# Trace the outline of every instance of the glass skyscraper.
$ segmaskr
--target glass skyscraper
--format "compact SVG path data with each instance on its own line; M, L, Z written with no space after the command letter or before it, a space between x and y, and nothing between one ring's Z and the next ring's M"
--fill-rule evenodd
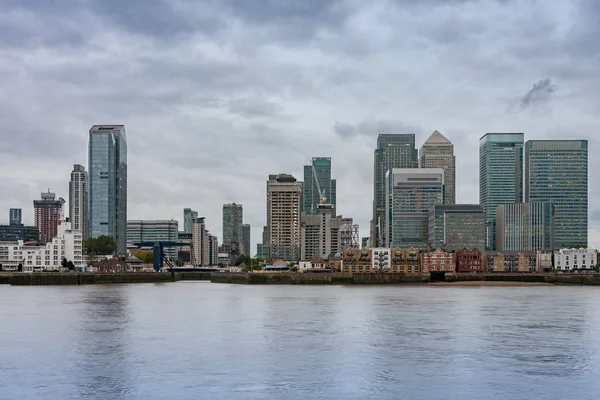
M125 253L127 248L127 146L125 129L123 125L94 125L89 132L89 152L88 156L89 166L89 216L90 222L89 227L90 237L97 237L101 235L111 236L116 239L118 253Z
M385 226L387 230L385 247L398 247L406 249L413 247L419 249L424 249L428 243L429 229L429 212L434 205L443 203L444 187L444 170L440 168L406 169L398 169L394 168L387 172L385 215L386 219Z
M377 147L374 153L374 189L373 218L371 222L371 245L374 247L383 246L386 241L385 234L387 231L385 227L386 214L386 175L390 169L397 168L418 168L418 152L415 146L415 134L379 134L377 141Z
M444 198L444 204L456 204L456 158L454 154L454 146L451 141L436 130L423 145L419 152L419 168L444 168L444 187L445 191Z
M198 218L198 212L189 208L185 208L184 211L184 228L183 232L189 234L193 233L192 232L193 221Z
M498 205L523 202L523 155L524 133L487 133L480 140L480 175L479 179L480 199L480 204L483 208L486 221L486 249L495 250L495 227L496 209Z
M497 207L496 216L496 251L552 251L554 248L554 210L552 204L545 202L519 203L505 204Z
M554 205L554 241L555 249L569 248L576 246L588 247L588 140L530 140L525 145L525 202L548 202Z
M476 248L482 252L485 248L485 220L483 210L480 205L462 204L436 204L431 209L429 213L429 243L434 249L440 247L446 246L449 251L457 251L466 248L470 250Z
M243 208L242 204L231 203L223 205L223 245L232 247L236 251L242 252L243 248Z
M323 203L333 205L333 215L336 216L336 180L331 178L331 157L312 157L310 165L304 165L304 177L302 197L302 212L311 215L319 215L318 205L321 204L321 196L318 189L319 186L323 193Z

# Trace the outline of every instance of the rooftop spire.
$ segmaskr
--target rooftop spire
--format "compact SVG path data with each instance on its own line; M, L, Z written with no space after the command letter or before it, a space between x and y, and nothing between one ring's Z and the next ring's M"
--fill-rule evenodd
M435 144L446 143L450 144L451 142L446 137L442 135L439 131L435 130L429 138L425 143L426 144Z

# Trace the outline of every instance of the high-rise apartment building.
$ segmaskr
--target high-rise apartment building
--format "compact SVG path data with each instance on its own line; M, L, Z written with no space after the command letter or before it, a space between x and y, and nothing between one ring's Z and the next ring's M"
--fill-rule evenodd
M89 218L90 224L88 228L90 237L97 237L101 235L112 236L117 244L117 254L125 253L127 244L127 145L125 129L123 125L93 125L89 132L89 152L88 156L89 166Z
M466 248L469 250L475 248L481 251L485 250L485 219L482 207L480 205L462 204L435 204L431 209L429 213L429 243L432 248L446 248L451 251L458 251Z
M496 251L552 251L555 249L554 244L554 209L552 203L542 202L531 202L529 203L518 203L506 204L498 206L496 212Z
M189 208L185 208L184 211L184 233L191 234L192 232L192 228L193 220L197 218L198 218L198 212Z
M232 252L236 252L237 254L241 254L243 246L243 209L242 204L230 203L223 205L223 245L227 246L231 246Z
M385 225L386 217L385 212L386 194L386 175L389 170L395 168L418 168L418 153L415 147L415 134L379 134L377 141L377 147L374 153L374 189L373 218L371 222L371 247L383 246L386 241L385 233L387 232Z
M214 266L218 265L218 239L215 235L209 234L208 235L208 245L209 249L208 264L210 266Z
M34 200L33 202L35 215L35 225L39 231L39 241L43 244L51 242L57 236L58 228L63 218L63 208L65 201L62 197L57 200L55 197L55 193L48 192L46 193L41 193L41 200Z
M496 208L501 204L518 203L523 202L523 155L524 133L487 133L480 140L480 175L479 180L480 204L483 208L486 221L486 250L495 250L495 232Z
M454 144L449 140L436 130L423 145L419 152L419 168L442 168L444 171L444 204L456 204L456 159L454 153Z
M554 232L555 247L560 249L578 246L587 247L588 243L588 144L587 140L530 140L525 143L525 202L548 202L554 205L554 213L555 217Z
M302 193L302 184L298 182L293 176L286 174L280 174L278 175L270 175L267 184L267 224L269 236L268 246L269 246L270 257L278 257L288 261L294 261L298 260L300 256L301 236L301 218L300 205Z
M133 244L139 242L178 241L178 221L174 220L130 220L127 224L127 243L128 247L133 247ZM178 247L164 247L164 254L171 259L174 259L178 257Z
M9 211L9 225L18 225L22 224L22 209L18 208L11 208Z
M318 205L319 215L301 213L301 252L300 259L304 261L309 261L314 257L319 257L325 259L332 253L336 253L341 252L341 230L343 223L343 217L333 215L334 210L333 205L327 204Z
M251 257L251 225L247 224L243 224L242 229L242 239L243 247L242 252L245 256L250 257Z
M310 165L304 165L304 180L302 190L302 212L309 215L312 214L314 215L319 214L318 204L333 204L333 214L336 215L336 187L337 183L336 180L331 178L331 157L312 157Z
M200 217L193 220L192 227L192 263L194 266L205 267L210 265L211 248L209 235L206 229L205 217Z
M397 247L405 249L410 248L423 249L427 247L429 231L429 212L434 205L443 203L444 187L444 170L440 168L406 169L392 168L387 174L385 213L386 241L385 247Z
M74 230L79 230L82 234L84 242L88 237L88 225L89 205L88 201L89 183L88 174L83 165L75 164L71 173L69 185L69 215L70 221Z
M257 253L256 257L266 259L270 258L268 242L269 244L269 238L268 227L264 225L262 235L262 243L258 243L257 246Z

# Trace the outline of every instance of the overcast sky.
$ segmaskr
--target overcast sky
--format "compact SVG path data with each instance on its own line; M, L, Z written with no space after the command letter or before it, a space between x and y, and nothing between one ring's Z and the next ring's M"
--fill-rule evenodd
M597 179L600 112L600 23L600 2L593 0L386 0L376 1L352 0L1 0L0 9L0 222L7 222L9 207L23 207L25 223L33 223L33 200L48 188L67 199L69 174L75 162L87 166L88 129L94 124L125 124L128 137L129 219L182 219L183 207L191 207L207 218L208 229L222 238L222 203L243 203L245 222L252 224L253 253L266 219L266 180L269 173L288 172L302 180L302 167L314 156L332 156L333 175L338 179L338 212L360 223L361 236L367 236L372 207L373 154L377 133L416 133L419 147L436 128L455 144L457 159L457 202L478 203L478 139L486 132L525 132L526 139L559 138L589 139L590 147L590 244L600 248L600 211Z

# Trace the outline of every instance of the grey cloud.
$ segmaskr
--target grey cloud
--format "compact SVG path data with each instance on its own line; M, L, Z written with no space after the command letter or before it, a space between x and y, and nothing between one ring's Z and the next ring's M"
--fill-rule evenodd
M258 98L251 99L247 98L242 98L238 99L230 100L227 105L227 108L230 113L237 114L248 118L259 117L267 117L280 115L282 108L279 104L271 102Z
M530 89L520 101L521 108L525 108L539 104L543 104L550 98L551 94L557 90L557 86L553 84L550 78L546 78L541 80L537 83L534 84L532 89Z
M353 138L359 136L368 136L375 137L379 134L394 133L416 133L422 131L419 127L398 121L391 121L369 120L354 124L340 122L336 122L333 129L334 129L335 134L343 138Z

